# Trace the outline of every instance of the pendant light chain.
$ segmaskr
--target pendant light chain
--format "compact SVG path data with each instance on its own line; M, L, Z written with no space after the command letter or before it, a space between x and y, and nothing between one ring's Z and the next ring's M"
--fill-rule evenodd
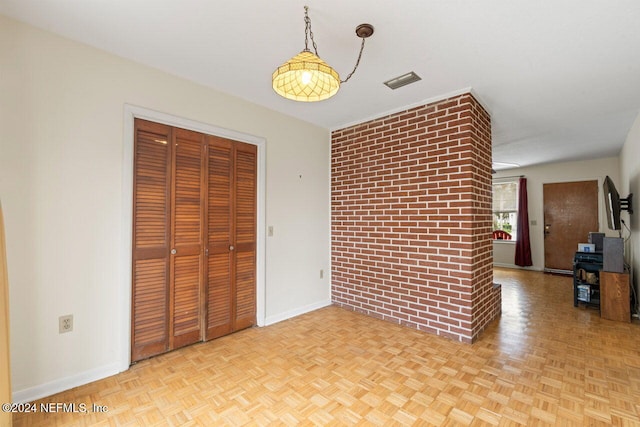
M305 23L305 51L309 51L308 44L309 39L311 39L315 54L319 56L316 43L314 39L313 33L311 29L311 21L308 15L308 6L304 6L305 11L305 15L304 19ZM360 62L362 55L366 38L371 34L363 36L360 50L356 63L353 69L347 76L345 79L340 81L340 83L344 83L348 81L352 76L355 72Z
M314 50L316 56L319 56L317 51L317 47L316 43L314 39L313 33L311 29L311 21L308 15L308 6L304 6L305 12L305 19L304 17L305 25L305 51L309 51L308 46L308 41L309 37L311 39Z
M361 59L366 39L363 36L360 51L355 65L352 71L347 76L344 80L341 80L341 83L344 83L348 81L355 72L358 66Z

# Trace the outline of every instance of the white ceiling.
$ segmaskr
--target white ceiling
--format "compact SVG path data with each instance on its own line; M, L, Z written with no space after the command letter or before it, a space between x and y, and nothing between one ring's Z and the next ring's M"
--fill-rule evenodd
M498 169L504 169L506 162L523 166L563 160L583 159L617 155L633 122L640 111L640 1L636 0L491 0L377 0L253 0L0 0L0 13L133 60L185 78L318 125L334 129L470 88L492 115L494 158ZM271 89L271 75L275 68L304 48L304 4L308 7L319 55L345 78L354 66L360 43L353 30L363 21L375 26L375 34L367 40L361 63L353 78L342 86L337 95L327 101L305 104L280 98ZM392 92L383 81L414 70L423 80Z

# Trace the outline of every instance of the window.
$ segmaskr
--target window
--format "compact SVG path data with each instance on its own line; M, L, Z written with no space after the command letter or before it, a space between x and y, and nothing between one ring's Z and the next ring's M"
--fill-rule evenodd
M516 240L517 234L518 181L502 181L493 183L493 222L494 238L505 240ZM505 231L508 235L503 234L495 231Z

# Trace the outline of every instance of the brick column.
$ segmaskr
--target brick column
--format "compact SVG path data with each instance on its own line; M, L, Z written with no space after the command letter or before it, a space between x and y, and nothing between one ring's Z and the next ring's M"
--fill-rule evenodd
M500 289L493 287L491 230L491 131L489 115L470 93L458 96L332 132L332 299L335 304L373 316L464 342L472 342L491 320L500 313Z

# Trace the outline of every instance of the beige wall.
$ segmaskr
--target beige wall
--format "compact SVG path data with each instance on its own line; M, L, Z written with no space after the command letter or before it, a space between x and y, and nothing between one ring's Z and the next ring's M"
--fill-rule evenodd
M10 286L12 375L15 400L29 400L115 373L128 367L128 323L130 294L127 273L128 202L127 173L131 156L125 117L126 104L253 136L265 141L266 173L263 211L267 224L274 227L273 238L261 231L265 243L263 312L262 324L274 322L330 303L330 246L329 131L118 57L47 33L0 16L0 195L4 206ZM74 332L58 335L58 316L74 314Z
M616 182L617 188L622 197L626 197L630 192L634 194L633 206L634 212L633 216L623 211L622 216L628 224L631 230L631 238L627 240L625 251L625 256L627 261L632 267L632 279L637 295L640 295L640 280L638 280L638 272L640 268L640 160L640 118L640 113L628 134L620 156L620 180ZM640 307L636 307L636 312L640 311Z
M518 175L524 175L527 179L527 184L529 208L530 234L533 266L528 268L538 270L544 270L543 199L543 185L547 183L579 181L597 179L599 184L599 215L600 231L612 236L618 236L615 232L607 230L606 219L603 202L602 185L604 179L608 174L617 184L619 180L619 161L617 157L558 163L500 171L494 174L494 178ZM514 263L515 249L514 243L500 242L494 242L494 265L517 268Z

